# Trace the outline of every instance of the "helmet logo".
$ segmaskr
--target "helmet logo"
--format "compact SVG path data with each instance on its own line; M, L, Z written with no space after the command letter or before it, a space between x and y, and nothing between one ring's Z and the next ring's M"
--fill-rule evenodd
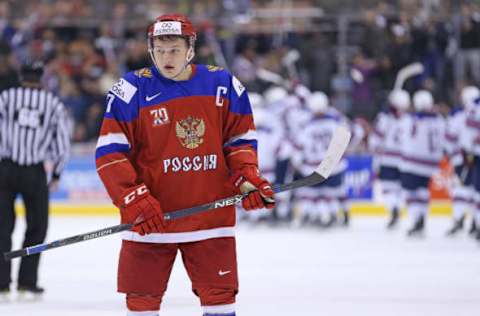
M182 35L182 31L181 22L173 21L168 21L166 22L155 22L154 27L153 36L170 35Z

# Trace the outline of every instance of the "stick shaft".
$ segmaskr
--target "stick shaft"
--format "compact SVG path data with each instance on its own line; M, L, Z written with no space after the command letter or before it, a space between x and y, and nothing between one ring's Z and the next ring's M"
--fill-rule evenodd
M126 230L131 229L132 225L128 224L120 224L83 234L72 236L64 239L60 239L53 242L40 244L14 251L4 253L4 259L9 260L16 257L20 257L39 253L50 249L64 246L88 240L106 236Z
M129 230L132 228L132 224L121 224L83 234L77 235L47 243L40 244L22 249L4 253L4 257L6 260L10 260L14 258L40 253L47 250L64 246L84 241L98 238ZM175 211L164 214L164 219L169 220L178 219L202 212L236 204L242 200L243 196L241 195L236 195L197 206ZM304 178L294 181L290 183L276 186L273 188L276 193L294 189L303 186L315 184L325 180L326 179L318 174L314 173L313 174Z
M318 167L315 172L308 176L286 184L278 185L273 187L274 192L277 193L302 187L317 184L325 181L338 163L343 155L350 140L350 133L344 127L339 127L334 133L333 137L327 149L324 159ZM74 236L48 243L41 244L5 253L4 254L5 260L10 260L14 258L40 253L49 249L60 247L88 240L102 237L132 229L132 224L120 224L84 234ZM244 196L240 195L236 195L197 206L175 211L164 214L164 220L171 220L181 218L209 210L220 208L236 204L242 200Z

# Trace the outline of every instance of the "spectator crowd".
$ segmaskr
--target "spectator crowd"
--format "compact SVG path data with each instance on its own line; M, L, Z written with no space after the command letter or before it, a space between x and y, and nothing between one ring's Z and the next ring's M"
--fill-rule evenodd
M43 60L47 66L43 82L46 87L59 95L69 110L73 123L73 142L87 142L96 139L103 114L105 93L123 73L149 65L145 31L146 25L157 15L167 12L180 12L189 14L203 35L198 42L195 62L221 65L227 67L253 92L262 92L274 83L290 88L300 82L312 91L323 91L330 96L332 104L352 117L362 116L371 121L383 105L400 69L414 62L423 63L424 73L406 82L406 90L426 89L432 92L438 105L448 108L458 102L458 90L467 85L480 85L480 50L480 7L472 1L455 2L455 7L446 7L444 1L384 1L360 10L351 10L346 13L324 11L321 16L311 16L299 23L294 19L286 22L272 17L282 25L289 24L290 28L273 29L269 32L260 27L261 19L254 13L275 8L276 1L98 1L75 0L68 1L46 1L0 1L0 89L8 88L17 82L16 71L23 62L31 60ZM295 7L312 8L321 7L322 1L295 1ZM242 23L259 27L257 32L251 27L242 29ZM259 68L274 76L259 75ZM341 27L341 21L346 21L346 28ZM438 3L428 6L424 3Z

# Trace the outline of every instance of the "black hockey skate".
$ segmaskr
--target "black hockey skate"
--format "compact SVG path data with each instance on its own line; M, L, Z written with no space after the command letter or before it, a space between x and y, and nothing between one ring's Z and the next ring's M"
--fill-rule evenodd
M349 212L348 210L344 210L343 212L342 210L343 220L341 224L343 227L348 227L350 222L350 217Z
M395 227L398 223L399 216L399 212L398 208L394 208L391 213L391 216L389 221L387 225L387 229L391 229L395 228Z
M464 217L463 215L460 219L456 220L455 220L453 225L446 233L447 236L453 236L463 229L464 223Z
M425 219L424 221L424 216L423 216L419 218L412 228L407 231L407 236L410 237L422 237L424 232L424 225Z
M477 230L475 221L473 218L472 221L468 234L469 232L469 236L470 235L474 236Z
M0 288L0 303L9 302L10 300L10 291L9 287L3 287L5 288Z
M23 301L33 301L40 300L45 290L43 288L36 286L35 286L18 285L17 289L18 293L18 300Z

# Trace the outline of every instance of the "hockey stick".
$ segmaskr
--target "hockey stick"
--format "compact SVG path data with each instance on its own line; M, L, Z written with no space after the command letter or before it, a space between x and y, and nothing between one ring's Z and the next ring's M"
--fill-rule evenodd
M345 127L338 127L335 131L324 158L322 162L312 174L308 176L286 184L273 186L274 193L278 193L320 183L326 180L340 160L344 153L350 140L351 134ZM10 260L14 258L40 253L47 250L106 236L120 232L130 230L133 226L130 224L122 224L58 240L29 247L22 249L4 253L5 260ZM225 198L201 205L171 212L164 214L164 220L172 220L185 217L202 212L236 204L240 202L244 196L239 195Z
M416 63L412 63L400 69L397 74L394 85L394 90L398 89L402 89L403 86L406 80L412 77L420 74L424 72L424 67L421 63L417 62Z

